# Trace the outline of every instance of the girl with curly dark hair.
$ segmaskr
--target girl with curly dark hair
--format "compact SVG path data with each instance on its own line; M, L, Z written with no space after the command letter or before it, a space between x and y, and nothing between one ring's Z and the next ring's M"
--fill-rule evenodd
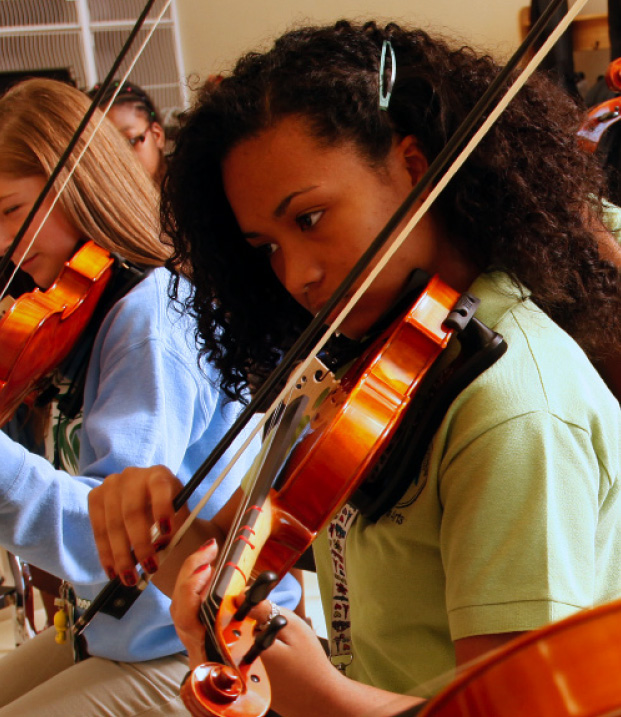
M476 317L505 338L508 351L460 392L447 409L419 468L412 466L408 487L393 505L375 520L356 514L346 536L346 595L341 593L339 621L333 617L333 579L327 530L315 540L315 556L326 616L350 637L351 652L345 671L336 671L315 645L311 631L295 616L263 657L272 682L274 708L284 716L390 714L418 701L410 696L388 706L392 694L422 693L422 684L524 632L621 595L621 511L619 487L620 406L590 362L620 348L619 270L600 254L598 242L608 212L602 175L594 160L579 149L574 135L582 117L574 102L542 77L531 79L414 229L340 327L346 336L359 341L390 311L417 269L439 276L458 291L469 291L482 300ZM181 129L163 188L162 220L176 247L175 265L190 273L195 288L186 306L198 319L200 347L222 371L226 388L233 397L274 368L289 345L321 307L432 162L500 70L490 57L396 25L342 23L288 32L266 53L243 56L231 75L206 84ZM200 623L195 617L216 548L211 543L188 559L177 583L173 614L193 664L205 659ZM160 487L174 480L165 470L137 470L162 513ZM111 536L120 575L132 558L122 544L148 545L128 527L121 541ZM381 55L388 42L394 51L396 81L380 76ZM229 523L222 513L203 531L220 538ZM253 613L262 622L270 610L263 602Z

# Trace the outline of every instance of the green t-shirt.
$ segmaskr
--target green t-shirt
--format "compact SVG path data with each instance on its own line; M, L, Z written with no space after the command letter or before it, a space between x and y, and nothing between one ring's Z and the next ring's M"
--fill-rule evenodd
M621 595L621 498L619 494L620 406L576 343L512 285L505 275L481 275L470 290L482 300L476 316L506 338L508 352L466 388L451 405L432 442L420 473L397 505L374 524L358 516L346 540L346 565L349 590L353 660L346 673L353 679L399 693L407 693L454 668L453 640L475 635L529 630ZM325 531L315 541L316 562L325 615L331 614L332 575Z

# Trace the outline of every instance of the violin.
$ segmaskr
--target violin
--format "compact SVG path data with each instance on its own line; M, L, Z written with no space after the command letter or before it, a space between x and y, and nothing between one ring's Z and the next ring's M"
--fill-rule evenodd
M21 402L32 403L49 384L51 374L69 354L91 319L101 297L112 276L114 260L110 253L89 240L65 264L59 276L52 286L44 292L37 288L22 295L10 305L0 319L0 426L10 420Z
M419 717L564 717L599 717L621 715L621 650L621 601L615 601L571 616L565 619L518 637L465 671L450 685L417 713Z
M321 530L368 475L393 436L416 392L454 333L447 319L458 303L459 294L435 276L405 314L397 319L328 391L328 395L318 404L311 396L304 407L301 395L288 403L256 485L242 509L228 549L219 562L211 591L200 612L208 634L207 653L212 658L215 646L222 661L210 661L193 670L182 686L181 696L192 715L216 717L239 715L262 717L270 707L270 687L259 653L272 644L278 630L287 622L276 616L265 631L254 636L255 621L246 615L252 606L264 598L275 583L292 567ZM309 421L282 466L283 446L288 446L303 414ZM236 607L235 600L245 585L258 574L241 607ZM325 374L320 371L306 382L314 380L325 395Z
M580 145L587 151L593 153L597 150L599 144L605 132L613 125L621 119L621 97L617 96L597 105L589 110L585 120L577 133ZM605 77L606 82L611 91L621 92L621 57L612 61L608 67Z

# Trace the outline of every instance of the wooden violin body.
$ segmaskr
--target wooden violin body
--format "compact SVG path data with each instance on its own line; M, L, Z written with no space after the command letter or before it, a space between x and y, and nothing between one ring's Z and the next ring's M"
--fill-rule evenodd
M68 355L89 322L98 303L112 275L114 258L105 250L89 240L65 265L58 278L47 291L37 289L18 298L0 319L0 425L4 425L13 415L19 404L26 400L30 401L45 385L45 381Z
M454 333L442 324L460 296L436 276L406 314L397 321L350 369L311 417L310 427L287 461L286 468L271 496L273 527L257 561L256 571L271 570L282 576L290 570L315 537L367 477L393 436L416 390Z
M259 717L265 714L270 704L269 686L259 658L249 665L244 661L253 644L254 620L238 620L230 599L240 593L253 576L268 570L280 578L291 569L316 536L368 475L395 432L417 388L450 339L453 332L443 323L459 299L459 294L435 276L416 301L349 370L317 407L312 406L309 423L262 501L253 498L233 541L240 554L225 564L230 576L228 591L216 609L213 634L225 664L208 663L196 669L184 683L181 695L191 714L215 717L245 715ZM207 626L213 617L206 608L203 617Z
M507 644L464 672L420 712L419 717L609 717L621 716L621 601L616 601L575 615L519 637Z

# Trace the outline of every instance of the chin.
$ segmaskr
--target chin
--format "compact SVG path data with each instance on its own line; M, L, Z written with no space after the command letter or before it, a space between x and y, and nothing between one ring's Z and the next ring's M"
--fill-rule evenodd
M381 316L381 313L374 310L360 310L356 305L336 330L341 334L352 340L359 340L363 338L374 324ZM329 326L335 321L340 309L330 314L324 323Z
M368 331L372 324L366 321L362 327L358 322L350 324L346 319L337 330L342 334L348 338L354 340L359 340L363 338Z

